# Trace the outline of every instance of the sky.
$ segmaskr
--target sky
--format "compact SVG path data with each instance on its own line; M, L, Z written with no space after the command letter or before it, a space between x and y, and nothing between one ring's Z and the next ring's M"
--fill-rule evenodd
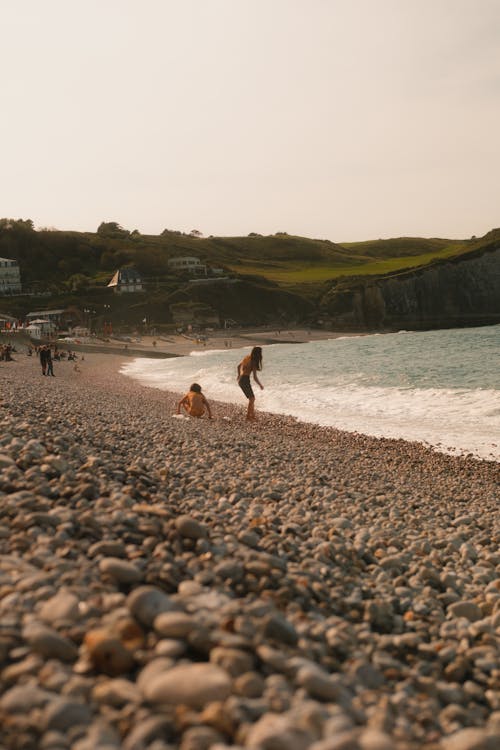
M116 221L127 229L155 235L166 229L201 232L206 236L287 233L342 242L401 236L464 238L481 235L500 224L500 0L42 0L0 0L0 143L0 213L1 217L32 219L36 227L95 231L101 221Z

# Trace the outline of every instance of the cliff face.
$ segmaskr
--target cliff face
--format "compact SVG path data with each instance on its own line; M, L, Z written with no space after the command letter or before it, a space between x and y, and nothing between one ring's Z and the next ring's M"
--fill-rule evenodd
M371 281L366 280L345 290L339 285L332 287L322 300L322 306L332 323L346 328L361 329L423 329L500 323L500 246L476 256L442 262L426 268Z

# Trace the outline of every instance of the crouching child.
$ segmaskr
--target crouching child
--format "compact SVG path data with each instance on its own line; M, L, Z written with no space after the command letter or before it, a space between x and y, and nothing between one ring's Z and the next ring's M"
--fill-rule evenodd
M202 417L207 412L209 418L212 419L212 413L209 403L202 392L201 386L194 382L190 387L190 389L179 402L177 408L177 413L181 414L181 407L189 416L196 417Z

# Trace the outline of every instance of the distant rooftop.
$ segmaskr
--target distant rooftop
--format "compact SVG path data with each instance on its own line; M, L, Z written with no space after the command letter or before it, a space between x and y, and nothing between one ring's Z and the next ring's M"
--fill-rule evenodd
M36 317L51 315L60 315L64 313L64 309L57 309L53 310L40 310L28 313L25 318Z

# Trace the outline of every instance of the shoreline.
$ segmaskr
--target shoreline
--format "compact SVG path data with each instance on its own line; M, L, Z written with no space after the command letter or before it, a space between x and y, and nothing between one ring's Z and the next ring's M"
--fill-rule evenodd
M431 451L456 457L473 456L476 460L499 464L500 458L494 442L487 444L477 443L475 447L460 445L460 440L457 439L458 445L453 445L451 440L441 437L432 442L432 438L424 433L418 436L418 431L414 436L409 434L397 435L398 429L392 431L397 434L377 434L376 430L367 433L361 428L352 428L330 424L324 424L300 415L295 415L277 411L271 411L259 407L258 388L256 403L257 416L265 414L279 418L293 420L301 424L313 426L319 429L332 430L349 434L359 434L375 440L402 440L406 442L421 445ZM123 371L130 363L127 359L120 366L120 374L138 383L144 387L158 390L163 393L172 392L148 381L144 376L133 373L129 374ZM246 403L242 402L223 400L210 396L209 400L214 406L225 405L243 409ZM228 351L226 349L207 349L206 354ZM187 357L197 351L190 348L183 356ZM341 334L332 338L344 338ZM184 392L177 395L179 400ZM292 343L290 342L277 342L281 343Z
M146 389L157 391L171 398L175 405L185 392L175 392L162 389L157 386L143 383L137 378L125 374L121 371L123 366L129 364L131 359L188 357L192 352L201 351L205 352L235 350L255 345L290 344L299 344L320 341L382 334L378 332L373 334L301 329L285 329L276 334L276 339L265 338L263 329L249 329L240 335L229 337L224 336L224 331L218 331L204 343L194 341L183 335L167 340L163 339L158 351L152 344L153 340L159 341L159 337L143 337L140 350L113 347L69 346L83 355L91 355L91 359L105 357L100 366L111 365L119 376ZM458 458L471 457L478 461L499 464L500 459L493 455L480 455L467 448L445 447L440 443L434 444L425 439L374 435L357 430L351 430L331 425L321 425L312 421L307 421L292 415L256 409L258 414L279 419L290 420L322 430L331 430L349 435L360 435L372 440L402 441L411 444L419 445L431 452ZM219 412L227 407L244 410L245 405L211 398L210 401L217 407ZM222 343L228 341L229 347L210 348L207 344ZM24 356L21 351L16 357L22 360ZM170 348L168 352L161 350L161 346Z
M58 342L59 348L68 348L87 353L112 354L128 357L166 358L189 355L193 351L201 351L213 349L236 349L258 345L265 346L275 344L297 344L348 337L372 335L367 332L342 332L301 328L289 329L248 328L235 331L230 328L226 331L218 329L199 335L174 334L167 336L154 336L148 335L136 337L131 336L120 339L109 339L83 340L79 343L73 342Z
M129 363L129 358L120 354L86 353L85 359L76 361L79 372L74 371L74 363L64 362L55 362L56 380L62 380L65 387L72 389L85 385L105 393L115 392L132 397L149 397L160 408L164 417L171 418L183 393L159 388L155 386L143 384L137 379L124 374L121 370L123 366ZM500 464L497 460L481 458L470 453L450 453L418 440L408 440L404 438L369 435L359 431L350 431L332 426L303 421L292 415L283 414L257 409L258 419L253 426L257 431L261 428L283 429L295 431L303 429L309 436L315 431L320 439L337 438L342 435L347 440L351 439L365 441L376 447L383 445L396 447L401 445L423 451L431 457L438 456L467 463L471 461L492 466ZM221 422L241 425L242 429L252 429L244 418L247 403L238 404L210 398L210 402L215 406L216 418L212 420L201 419L203 424L208 420L211 424ZM0 369L0 384L7 368L23 370L24 358L36 383L39 372L38 358L17 354L15 362L3 363L5 370ZM199 422L186 417L185 422Z
M431 457L441 457L467 463L474 462L500 468L500 462L496 459L489 459L477 456L469 451L453 452L453 449L442 450L422 440L409 440L405 438L370 435L357 430L350 431L341 428L304 421L292 415L266 411L257 408L257 422L251 426L245 421L246 401L240 404L211 398L210 402L216 415L214 420L203 418L200 422L240 424L242 429L278 429L296 433L302 430L310 437L313 433L319 440L329 441L343 436L345 440L357 440L371 444L375 447L383 445L390 447L405 446L427 453ZM85 353L85 359L77 362L80 372L74 374L72 362L55 363L57 378L61 375L60 366L64 368L64 382L71 387L87 384L100 391L116 392L133 398L142 396L147 399L148 395L161 409L162 415L168 419L173 418L178 404L185 392L162 389L153 385L148 385L122 372L122 367L130 362L128 357L117 352L108 354L96 353ZM36 367L30 369L38 370L38 357L26 358L29 363L33 359ZM22 367L23 355L17 354L17 361ZM199 421L187 417L181 421L189 423ZM4 363L8 366L15 363Z
M359 441L377 448L381 446L397 449L401 446L428 454L429 458L440 458L460 463L485 465L494 468L500 462L477 457L471 453L457 454L444 452L424 442L395 437L373 436L357 431L348 431L332 426L327 426L301 420L295 416L258 410L259 420L252 425L245 421L246 403L239 404L211 399L217 410L217 417L212 420L196 420L188 418L181 420L186 423L228 424L257 432L261 429L283 429L289 434L303 431L309 437L317 432L318 441L330 438ZM160 409L162 418L171 418L183 393L146 385L120 371L130 360L118 353L107 354L88 354L85 359L77 361L78 373L74 369L75 363L55 362L56 376L52 382L59 382L70 392L84 387L106 395L116 393L123 397L138 398L146 402L150 401ZM15 362L0 363L0 384L10 368L22 372L27 364L31 385L43 382L39 371L38 357L15 354Z
M500 739L498 691L500 606L500 570L498 512L499 466L472 458L442 455L418 444L346 433L264 413L258 423L245 423L244 408L221 403L218 420L172 419L176 394L145 387L116 371L125 358L87 354L78 371L68 362L55 363L55 378L42 377L38 360L17 354L15 362L0 362L0 619L0 721L5 749L49 747L59 732L61 748L153 748L213 747L246 749L270 746L314 750L343 745L358 750L446 750L464 746L472 730L476 746L494 746Z

